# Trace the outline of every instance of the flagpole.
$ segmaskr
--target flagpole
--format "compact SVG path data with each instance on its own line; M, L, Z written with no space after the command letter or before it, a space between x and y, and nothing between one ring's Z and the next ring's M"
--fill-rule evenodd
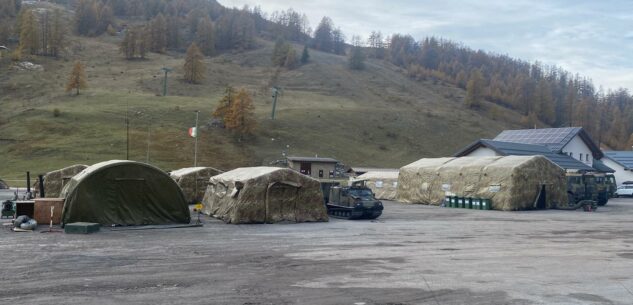
M194 154L194 167L197 167L197 156L198 138L199 134L198 130L198 126L199 112L200 111L196 110L196 116L195 131L195 135Z

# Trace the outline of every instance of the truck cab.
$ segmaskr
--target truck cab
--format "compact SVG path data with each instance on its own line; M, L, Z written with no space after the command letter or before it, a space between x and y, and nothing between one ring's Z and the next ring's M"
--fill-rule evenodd
M597 187L596 178L593 174L583 173L567 173L567 184L568 200L570 204L575 204L583 200L587 200L598 201L598 192Z

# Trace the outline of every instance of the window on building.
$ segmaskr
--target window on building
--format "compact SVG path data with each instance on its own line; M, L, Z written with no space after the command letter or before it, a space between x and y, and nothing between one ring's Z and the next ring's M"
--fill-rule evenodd
M319 178L323 178L324 176L324 171L323 170L319 170Z
M581 153L578 155L580 156L579 160L582 161L583 161L583 154Z
M334 178L334 171L330 171L329 173L329 177L332 178Z

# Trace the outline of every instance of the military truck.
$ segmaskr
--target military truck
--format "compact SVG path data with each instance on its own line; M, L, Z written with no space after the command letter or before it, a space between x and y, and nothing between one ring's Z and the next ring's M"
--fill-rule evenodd
M614 175L612 174L606 174L606 181L609 198L614 198L616 197L617 185L616 179Z
M326 206L329 215L336 218L355 219L376 219L382 214L383 208L382 202L376 199L372 190L365 185L364 181L353 181L351 185L346 187L340 186L331 186Z
M586 173L567 173L567 184L568 200L570 205L574 205L580 201L587 200L595 201L599 203L598 184L596 181L596 177L594 174ZM600 187L604 193L602 194L606 194L606 183L601 184L605 187ZM600 205L605 205L606 201L604 203Z
M596 186L597 198L597 202L599 206L603 206L607 204L610 197L609 194L609 187L607 178L606 174L602 173L594 173L595 180Z

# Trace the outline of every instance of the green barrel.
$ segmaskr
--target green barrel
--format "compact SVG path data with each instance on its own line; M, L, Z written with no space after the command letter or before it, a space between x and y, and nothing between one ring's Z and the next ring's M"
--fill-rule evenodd
M465 199L464 197L465 204L465 208L470 209L474 208L473 207L472 202L472 198L470 197L466 197Z
M482 199L482 210L492 210L492 203L491 199Z
M472 198L472 209L480 210L481 208L481 199L479 198Z

